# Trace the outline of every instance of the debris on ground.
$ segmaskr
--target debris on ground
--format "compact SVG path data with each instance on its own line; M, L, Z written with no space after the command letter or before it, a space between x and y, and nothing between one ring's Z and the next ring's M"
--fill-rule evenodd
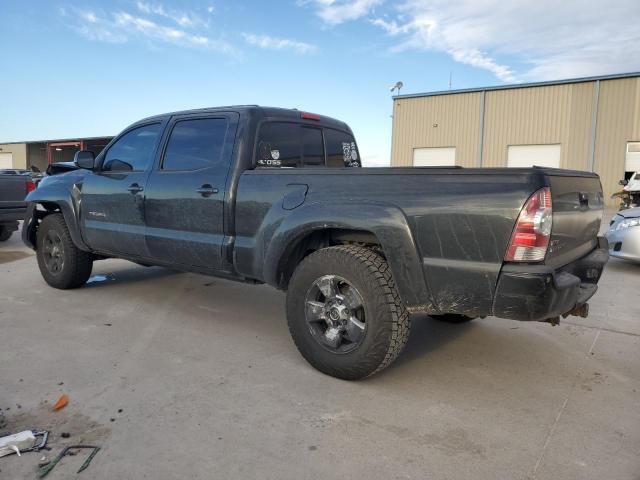
M62 438L70 438L70 433L66 432L62 432L61 435Z
M14 453L21 457L21 452L32 448L36 442L36 438L30 429L18 433L6 436L0 438L0 458Z
M53 406L53 411L57 411L63 408L68 405L69 399L69 398L67 394L62 394L58 399Z
M40 450L46 448L49 432L44 430L26 430L21 432L4 436L0 438L0 457L16 453L19 457L23 453Z
M75 450L82 449L91 449L92 451L85 461L83 463L77 472L80 473L87 468L100 449L100 447L91 445L72 445L66 447L58 454L54 460L47 463L47 464L40 468L39 474L39 478L43 478L50 473L51 470L60 462L63 457L68 455L70 456L76 454Z

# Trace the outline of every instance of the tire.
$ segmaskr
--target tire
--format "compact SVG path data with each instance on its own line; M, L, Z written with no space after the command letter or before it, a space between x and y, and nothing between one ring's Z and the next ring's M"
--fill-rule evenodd
M336 246L319 250L309 255L298 265L290 281L287 296L287 316L289 329L295 344L303 357L316 369L328 375L347 380L358 380L379 372L391 364L402 351L407 341L410 328L409 317L400 298L386 260L379 254L369 249L356 246ZM327 306L331 304L331 298L341 298L352 310L346 310L350 319L357 315L361 322L342 320L351 326L358 323L362 329L351 328L357 331L352 342L346 324L330 327L330 314ZM323 301L308 301L316 290L320 293L322 280L329 277L334 278L338 294L334 297L318 294ZM326 346L328 330L343 328L340 347ZM308 304L322 304L320 319L308 321L309 313L317 307ZM354 303L362 305L352 309Z
M36 252L39 269L44 279L50 286L60 289L70 289L77 288L85 284L91 274L93 263L93 259L90 253L78 249L74 244L62 215L57 213L46 216L39 225L37 232L37 248Z
M454 314L443 314L441 315L430 315L431 318L448 323L457 324L465 323L475 319L477 317L469 317L464 315Z
M0 242L4 242L8 240L12 236L13 232L6 227L4 226L0 226Z

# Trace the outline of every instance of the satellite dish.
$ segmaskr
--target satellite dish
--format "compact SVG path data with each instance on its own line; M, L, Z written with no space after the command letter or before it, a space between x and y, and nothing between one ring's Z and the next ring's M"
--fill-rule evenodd
M404 86L402 81L399 81L391 87L390 91L392 92L396 89L399 95L400 89Z

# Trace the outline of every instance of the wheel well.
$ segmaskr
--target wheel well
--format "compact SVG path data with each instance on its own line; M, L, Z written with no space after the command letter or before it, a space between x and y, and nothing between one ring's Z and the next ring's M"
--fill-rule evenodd
M281 259L278 270L278 281L279 287L286 290L290 279L297 265L307 256L316 251L330 246L341 245L359 245L374 249L384 256L380 243L374 233L368 231L344 229L322 229L324 230L315 231L305 236L296 242L287 249Z
M29 239L35 250L37 248L37 232L40 222L47 216L53 213L62 212L58 204L51 202L44 201L37 203L37 207L34 213L35 220L29 231Z

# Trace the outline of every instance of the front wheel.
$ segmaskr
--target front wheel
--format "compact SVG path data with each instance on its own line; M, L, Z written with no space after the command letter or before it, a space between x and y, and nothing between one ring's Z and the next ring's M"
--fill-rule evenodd
M63 217L60 213L47 215L39 225L37 233L37 260L40 271L44 279L50 286L60 289L70 289L79 287L86 283L91 273L93 263L93 259L90 253L78 249L73 242Z
M346 380L357 380L381 371L393 362L404 348L409 334L409 319L398 293L387 262L381 255L369 249L355 246L335 246L314 252L304 259L297 267L290 281L287 296L287 314L289 330L300 353L313 367L326 374Z

